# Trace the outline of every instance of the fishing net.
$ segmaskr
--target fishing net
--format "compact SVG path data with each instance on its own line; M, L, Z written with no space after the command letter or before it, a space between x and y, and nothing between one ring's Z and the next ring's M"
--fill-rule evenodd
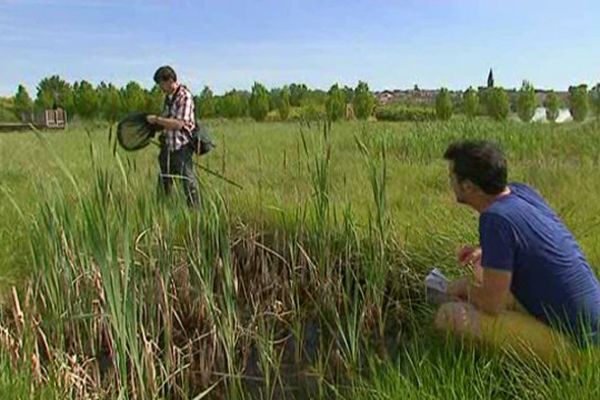
M148 123L146 118L148 113L135 112L127 115L118 123L117 130L117 138L120 145L127 151L133 151L141 149L147 146L155 136L157 132L162 129L160 126ZM196 129L192 132L191 139L191 144L196 154L203 155L211 151L215 146L206 128L203 124L196 122Z
M120 145L127 151L133 151L141 149L147 146L151 140L161 128L159 126L149 123L146 118L148 114L146 113L136 112L127 115L117 124L117 139Z

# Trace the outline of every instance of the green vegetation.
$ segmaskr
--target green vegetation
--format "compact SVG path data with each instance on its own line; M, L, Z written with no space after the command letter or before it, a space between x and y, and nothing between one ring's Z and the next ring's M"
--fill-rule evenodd
M589 95L587 89L587 85L579 85L577 86L573 86L569 88L569 92L570 96L569 101L569 106L571 114L573 118L576 122L583 122L586 118L588 114L589 110Z
M265 87L261 84L256 82L255 83L252 88L252 93L249 100L249 110L251 117L257 121L263 121L266 117L269 111L269 94Z
M545 102L546 112L546 116L547 120L551 122L555 122L559 115L559 110L561 106L561 101L557 94L552 90L547 96Z
M326 104L327 116L330 121L337 121L341 119L345 116L346 106L346 96L342 90L340 89L338 84L334 84L329 90Z
M592 89L591 93L591 97L592 105L593 105L594 115L597 119L600 118L600 84L598 84Z
M449 92L446 88L442 88L439 92L436 101L436 114L439 119L445 121L449 120L451 118L453 111L453 106L452 99Z
M370 92L369 87L367 83L361 81L357 86L354 92L353 102L353 106L355 115L358 119L365 120L369 118L372 114L375 106L375 100Z
M471 119L477 117L479 110L479 97L477 92L470 86L465 92L463 96L463 110L466 116Z
M279 115L281 121L286 121L289 117L291 109L290 100L290 90L286 85L281 91L277 99L277 108Z
M535 110L537 106L537 102L535 90L533 86L528 81L524 81L518 95L517 108L517 112L519 117L522 121L527 123L531 121L535 113Z
M494 87L486 90L485 102L487 107L487 112L490 117L497 121L502 121L506 120L509 114L510 110L510 105L509 98L506 92L503 88L499 87Z
M458 244L476 242L477 216L456 205L447 180L447 166L440 156L449 143L459 138L484 138L497 141L507 150L512 179L532 184L550 201L576 235L593 265L600 266L600 201L600 178L598 174L600 134L595 124L536 125L456 117L448 122L401 123L341 122L329 125L211 121L210 126L219 145L201 163L244 185L243 192L202 172L203 210L191 214L180 197L161 202L155 198L156 150L148 149L135 153L114 152L107 126L84 126L63 132L2 134L0 144L3 166L0 172L0 276L6 305L0 323L13 336L20 356L13 359L0 330L0 393L10 393L15 398L81 398L106 393L113 398L192 398L206 390L230 398L270 398L282 392L292 398L291 386L302 387L314 397L373 398L598 398L598 358L591 353L581 372L552 372L536 364L526 365L494 354L474 353L436 337L428 327L432 310L422 305L421 279L433 264L452 276L459 273L453 257ZM16 282L23 324L14 318L15 302L9 289ZM46 384L37 384L38 374L49 379ZM32 368L38 359L43 369Z
M23 85L18 85L17 92L14 97L14 111L17 118L21 119L22 115L30 114L33 110L33 101L29 95L26 89Z
M415 122L432 121L437 117L435 108L428 107L412 106L400 104L392 104L390 105L378 107L375 112L375 117L380 121L398 121Z

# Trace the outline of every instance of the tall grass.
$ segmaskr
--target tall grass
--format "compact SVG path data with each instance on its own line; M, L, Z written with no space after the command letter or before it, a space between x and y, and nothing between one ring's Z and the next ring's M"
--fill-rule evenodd
M263 398L348 395L379 398L399 394L445 399L442 385L449 385L450 397L477 395L492 398L529 395L534 382L544 394L597 379L592 369L577 377L558 378L541 368L525 373L518 364L491 360L430 340L420 313L420 282L426 269L437 264L453 275L453 250L460 242L476 240L476 220L472 214L455 206L449 191L441 153L453 138L482 137L500 141L508 151L514 177L536 185L559 210L596 266L600 260L598 236L600 202L596 201L598 155L589 147L598 145L600 136L594 125L558 127L459 121L448 124L317 124L300 126L280 124L226 124L213 127L226 146L202 161L246 186L242 192L205 175L202 180L202 200L199 212L189 212L181 195L167 201L155 198L154 162L148 152L133 154L113 153L102 127L88 135L75 131L37 137L10 135L0 138L1 145L24 150L26 139L39 163L32 163L18 151L11 152L2 171L2 239L3 268L20 289L7 297L0 321L0 372L14 366L18 379L0 378L0 387L27 396L138 398L192 398L196 397ZM584 398L596 392L592 389L577 389ZM32 178L23 181L22 169Z

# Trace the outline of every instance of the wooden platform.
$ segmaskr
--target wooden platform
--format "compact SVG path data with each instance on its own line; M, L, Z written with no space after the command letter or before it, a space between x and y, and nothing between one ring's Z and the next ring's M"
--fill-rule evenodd
M13 132L18 131L31 130L30 124L26 123L0 123L0 132Z
M67 125L66 112L59 108L60 109L45 110L35 113L24 114L21 116L22 122L0 122L0 132L9 132L31 130L32 126L37 129L65 129Z

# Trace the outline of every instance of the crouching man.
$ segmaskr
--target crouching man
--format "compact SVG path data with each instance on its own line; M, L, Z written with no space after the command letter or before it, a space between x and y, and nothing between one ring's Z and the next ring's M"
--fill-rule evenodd
M456 301L443 304L437 312L435 323L437 329L496 348L534 356L551 364L563 363L565 353L574 354L574 349L600 343L600 284L573 235L541 196L527 185L507 182L507 162L501 150L491 143L483 141L463 141L452 144L443 156L449 163L450 181L458 202L469 206L479 213L480 247L464 246L459 253L459 262L474 266L474 276L449 283L448 292Z

